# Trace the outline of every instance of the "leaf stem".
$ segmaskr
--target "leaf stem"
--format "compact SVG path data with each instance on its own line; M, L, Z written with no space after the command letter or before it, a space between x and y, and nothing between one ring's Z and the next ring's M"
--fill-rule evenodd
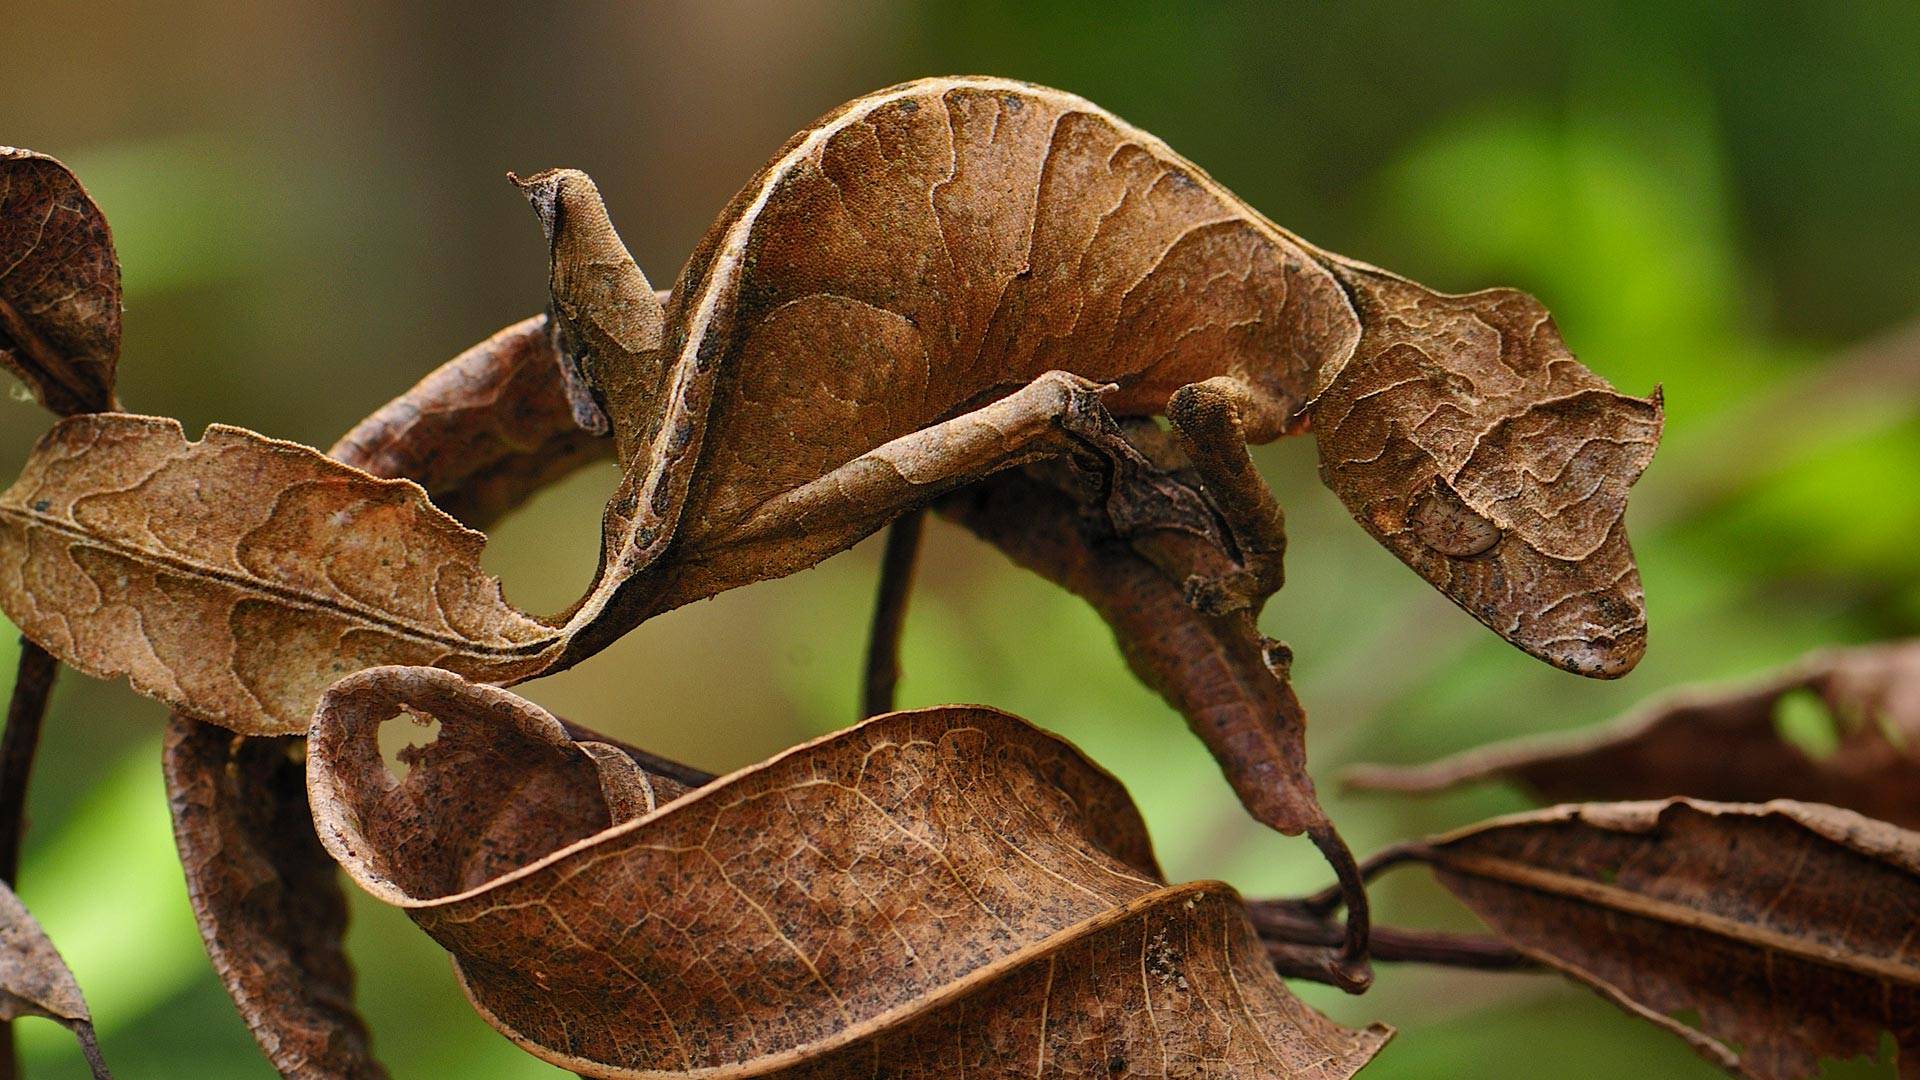
M881 569L879 590L870 632L861 703L861 717L865 718L894 710L901 670L899 652L906 614L925 523L926 511L921 507L896 520L888 530Z

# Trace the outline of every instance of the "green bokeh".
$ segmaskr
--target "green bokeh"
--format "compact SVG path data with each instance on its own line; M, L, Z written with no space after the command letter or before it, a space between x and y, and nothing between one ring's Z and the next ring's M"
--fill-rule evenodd
M323 444L447 354L542 304L545 266L536 228L499 173L567 163L595 171L640 262L664 283L728 195L789 132L845 97L922 73L979 71L1030 78L1083 93L1163 136L1277 220L1320 243L1454 290L1515 283L1542 296L1581 357L1628 391L1665 386L1669 433L1629 515L1653 618L1648 660L1620 684L1584 683L1517 656L1438 598L1362 535L1314 478L1310 446L1274 445L1259 456L1290 514L1290 585L1268 610L1266 630L1291 642L1327 804L1359 850L1524 806L1513 792L1489 788L1422 802L1346 796L1330 778L1346 762L1420 760L1500 737L1591 724L1673 684L1752 674L1812 646L1910 635L1920 628L1920 338L1876 351L1870 344L1914 318L1920 271L1920 79L1920 9L1909 3L1695 6L1621 2L1281 5L569 5L557 13L481 0L306 12L296 5L235 18L217 6L11 5L0 11L0 41L21 42L0 85L0 141L55 152L77 169L110 216L127 271L128 337L121 396L135 408ZM267 1071L200 952L172 851L157 761L158 707L68 673L47 732L20 892L71 958L123 1075L263 1076ZM1173 878L1222 877L1252 894L1318 887L1326 873L1308 848L1253 827L1181 721L1129 679L1096 617L951 528L935 525L906 640L906 702L979 701L1016 711L1072 738L1130 785ZM663 617L586 666L526 688L569 717L715 770L736 767L849 720L876 553L871 543L816 570ZM1557 980L1388 969L1365 998L1302 990L1344 1021L1388 1020L1401 1030L1370 1076L1621 1077L1712 1075L1676 1042ZM490 1032L459 997L440 952L399 915L357 895L352 946L379 1047L401 1076L558 1076ZM609 473L599 469L564 483L496 532L487 560L528 608L562 608L590 576ZM1407 925L1464 926L1464 913L1418 879L1389 877L1379 893L1385 919ZM33 1076L84 1075L64 1032L31 1019L20 1030ZM11 476L46 419L29 405L0 402L0 476ZM0 670L12 670L13 634L0 627Z

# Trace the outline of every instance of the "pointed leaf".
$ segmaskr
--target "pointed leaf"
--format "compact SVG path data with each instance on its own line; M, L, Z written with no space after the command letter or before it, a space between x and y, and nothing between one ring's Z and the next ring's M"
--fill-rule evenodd
M1690 689L1656 700L1613 723L1590 732L1519 739L1481 748L1421 766L1361 766L1345 774L1346 784L1363 789L1422 794L1480 780L1515 780L1548 801L1653 798L1681 795L1724 801L1760 801L1783 798L1841 806L1907 828L1920 828L1920 641L1818 652L1757 683L1734 689ZM1798 744L1782 732L1782 710L1804 703L1808 720L1821 726L1805 734L1833 742L1821 751Z
M0 364L14 372L45 407L63 416L114 408L114 379L120 344L122 299L119 268L106 219L69 170L55 159L24 149L0 146Z
M342 674L393 660L442 664L491 680L537 671L558 634L509 606L478 562L484 539L437 511L411 481L379 480L303 447L217 424L191 444L173 420L106 414L65 419L38 443L18 482L0 497L0 606L22 631L67 663L97 677L129 676L135 688L185 712L246 734L304 731L322 689Z
M263 1052L283 1076L376 1080L388 1074L372 1056L367 1028L353 1007L353 973L343 949L348 912L334 866L312 831L301 764L293 757L294 739L238 738L225 729L176 715L168 726L163 758L175 836L193 909L214 968Z
M1740 1075L1765 1080L1813 1076L1822 1059L1874 1055L1883 1032L1890 1032L1906 1075L1920 1047L1920 835L1828 806L1787 802L1728 804L1677 799L1660 802L1569 805L1490 821L1415 846L1412 855L1431 865L1438 879L1508 941L1628 1010L1678 1033L1702 1055ZM1698 1015L1697 1029L1672 1018L1683 1011Z
M55 1020L75 1032L96 1078L109 1076L95 1040L90 1013L76 980L46 933L9 887L0 883L0 1020L12 1020L24 1016L42 1016Z

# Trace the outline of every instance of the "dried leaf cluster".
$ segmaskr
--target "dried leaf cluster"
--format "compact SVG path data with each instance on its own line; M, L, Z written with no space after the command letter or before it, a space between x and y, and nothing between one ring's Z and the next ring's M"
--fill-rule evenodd
M1421 789L1480 775L1513 775L1553 798L1667 800L1564 805L1353 858L1315 797L1287 647L1258 630L1261 606L1283 584L1284 517L1247 446L1311 431L1327 483L1370 534L1469 614L1526 652L1583 676L1622 676L1646 647L1640 584L1622 523L1627 495L1659 441L1661 399L1624 397L1573 358L1538 302L1510 289L1445 296L1282 231L1153 137L1068 94L999 79L955 78L910 83L851 102L794 137L724 210L669 290L655 291L620 241L589 177L567 169L518 178L549 243L550 307L464 352L350 431L328 453L225 426L190 441L175 421L116 411L119 276L103 216L57 161L0 151L0 358L59 419L0 500L0 607L28 639L0 762L0 833L17 846L20 799L54 661L130 684L174 708L164 762L181 862L211 960L264 1052L285 1076L384 1076L353 1002L337 866L440 943L479 1014L529 1052L586 1076L1346 1076L1361 1070L1391 1032L1338 1026L1289 993L1284 977L1365 989L1372 959L1560 971L1745 1076L1809 1076L1823 1056L1871 1053L1889 1030L1909 1072L1920 1055L1920 843L1908 781L1920 719L1912 650L1816 659L1751 694L1689 699L1581 745L1503 750L1413 773L1370 771L1374 785ZM1321 849L1337 882L1318 896L1246 903L1224 882L1166 883L1126 790L1076 750L1021 719L978 706L891 711L915 546L929 508L1090 602L1111 626L1132 670L1188 719L1254 819ZM804 569L891 524L860 724L719 779L567 723L505 688L585 660L646 619L694 600ZM478 562L486 526L571 469L609 455L620 465L593 585L569 609L543 618L514 609ZM30 916L6 894L0 999L73 1026L101 1072L79 990ZM1422 863L1488 925L1482 937L1373 926L1366 878L1407 861ZM1774 735L1773 699L1817 689L1841 725L1840 750L1815 760ZM376 733L399 716L438 721L438 737L389 769ZM1730 745L1757 764L1729 771Z

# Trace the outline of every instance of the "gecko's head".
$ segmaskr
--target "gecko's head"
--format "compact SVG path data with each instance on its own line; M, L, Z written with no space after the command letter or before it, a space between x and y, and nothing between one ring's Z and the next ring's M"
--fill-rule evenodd
M1571 356L1542 304L1524 293L1502 289L1458 296L1441 295L1368 267L1332 267L1347 283L1362 325L1358 344L1346 362L1323 370L1308 412L1320 446L1323 478L1369 533L1447 596L1516 647L1567 671L1604 679L1630 671L1645 650L1646 623L1641 584L1623 523L1628 490L1651 460L1663 422L1659 391L1644 400L1622 395Z

